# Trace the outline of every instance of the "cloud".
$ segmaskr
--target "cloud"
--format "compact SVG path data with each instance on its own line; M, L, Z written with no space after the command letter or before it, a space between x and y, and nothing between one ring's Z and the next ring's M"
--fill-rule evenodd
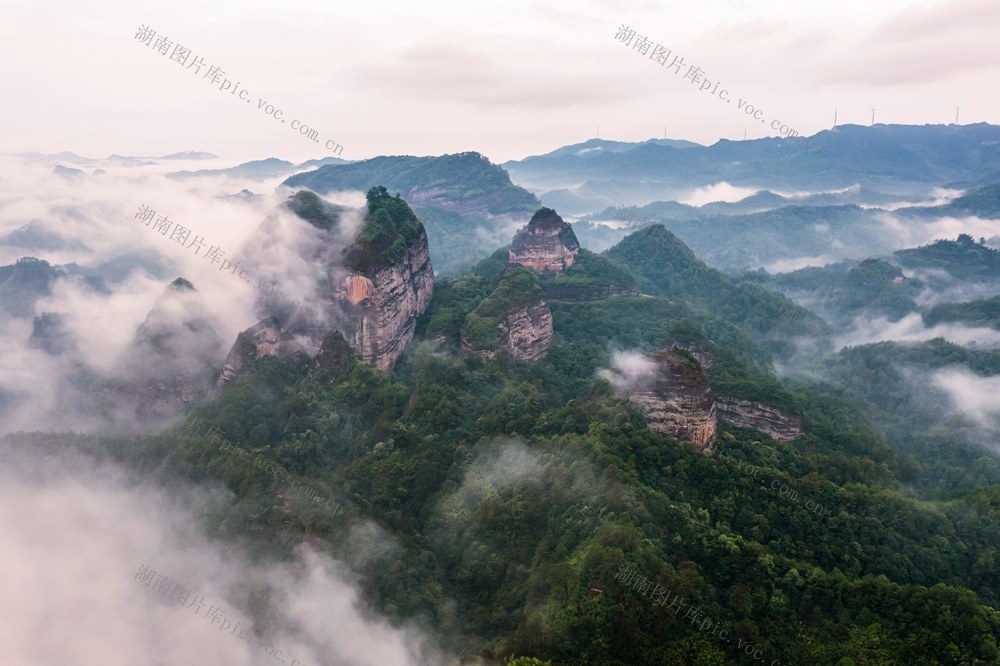
M933 385L947 393L954 409L970 418L980 427L990 430L995 434L1000 431L1000 376L981 377L962 367L948 367L934 373L931 378Z
M205 663L238 666L271 662L268 646L282 650L286 664L297 658L302 665L403 666L420 663L418 652L429 648L428 640L414 629L396 629L364 608L350 572L318 550L303 545L289 563L263 562L238 545L214 543L201 533L197 516L226 502L223 491L190 490L183 502L141 484L123 470L80 457L49 455L4 444L1 452L5 462L0 474L0 540L5 565L0 572L0 585L15 602L0 610L5 663L55 666L68 663L121 665ZM172 580L169 588L155 589L155 576L144 583L136 577L143 565ZM187 589L191 595L171 602L175 584ZM253 619L245 610L255 604L268 619ZM214 624L207 615L214 606L225 615Z
M946 38L954 40L961 39L961 33L968 32L991 31L993 26L1000 22L1000 6L992 0L953 0L937 3L926 8L912 5L907 7L895 16L890 17L870 31L866 39L873 43L891 43L895 45L924 38Z
M1000 220L985 219L974 216L962 217L943 216L938 218L924 219L902 217L889 213L875 213L875 221L879 223L897 239L896 244L898 248L914 247L942 239L954 239L960 234L965 233L976 238L993 236L1000 231Z
M886 317L868 318L859 318L855 320L853 329L848 333L835 337L835 348L867 344L884 341L914 342L942 338L960 345L993 348L1000 347L1000 331L989 328L972 327L943 324L931 327L926 327L920 314L912 313L895 322L890 322Z
M695 189L679 197L678 202L694 206L700 206L714 202L736 202L758 193L758 189L734 186L724 181L723 181Z
M446 99L452 106L456 103L491 109L515 108L520 110L539 109L572 109L582 105L601 105L618 96L641 97L653 95L656 88L649 86L638 88L629 79L649 74L637 68L626 77L594 67L580 73L536 68L528 61L505 58L499 55L504 48L523 51L526 46L522 38L495 38L498 43L490 52L473 43L451 46L438 41L428 42L407 48L390 62L363 65L355 71L352 86L357 90L379 93L390 92L394 95L436 104Z
M599 370L598 375L607 380L620 392L626 392L648 389L656 380L658 365L647 356L638 352L630 351L617 351L612 353L612 368Z
M32 255L63 268L65 275L54 280L48 294L37 299L27 319L12 319L0 313L0 343L6 351L0 360L0 433L36 429L90 432L162 426L168 414L156 407L157 419L130 417L118 400L106 400L109 380L141 402L148 397L142 386L156 394L155 384L192 395L191 387L211 385L238 333L260 321L264 313L261 282L290 310L294 301L311 308L329 325L339 314L327 296L340 274L341 249L352 240L361 223L362 192L342 192L329 197L348 207L338 233L325 233L279 207L292 191L279 187L280 177L258 183L222 175L174 179L166 174L186 166L183 162L83 159L108 171L99 177L62 178L51 173L53 158L0 158L0 236L29 226L33 233L20 235L22 245L0 245L0 265ZM159 304L158 331L173 331L172 356L150 353L134 346L140 326ZM69 346L59 356L32 347L32 319L44 313L57 323ZM162 299L169 283L180 276L193 283L196 292L177 297L176 308ZM51 250L44 245L52 236L79 242ZM147 225L135 218L143 205L155 212ZM223 197L246 188L258 193L256 197ZM144 357L160 359L162 368L142 362ZM198 167L219 165L198 161ZM164 222L163 234L154 225Z

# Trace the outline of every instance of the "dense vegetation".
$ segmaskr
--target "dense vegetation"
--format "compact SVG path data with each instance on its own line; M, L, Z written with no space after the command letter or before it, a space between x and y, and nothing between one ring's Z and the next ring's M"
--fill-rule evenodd
M855 399L865 406L866 413L907 456L908 462L898 471L902 481L914 484L932 497L951 500L973 492L982 484L1000 485L1000 460L983 447L996 439L978 424L957 413L950 397L934 380L941 370L964 370L975 375L988 376L1000 374L1000 351L967 349L939 338L923 343L886 342L847 348L824 362L824 374L832 383L825 389Z
M537 276L531 270L516 266L512 266L499 277L496 288L485 298L465 318L461 328L461 337L475 350L496 350L500 343L500 331L498 327L505 317L513 311L541 299L542 291Z
M318 228L327 231L334 231L339 223L339 215L344 209L328 203L321 199L314 193L307 190L300 190L288 199L285 205L294 213Z
M996 329L1000 329L1000 296L987 299L982 299L969 302L957 303L942 303L935 306L924 314L924 319L929 326L944 322L960 322L972 326L986 326Z
M589 294L607 295L609 293L621 293L635 288L636 284L635 279L628 270L606 258L584 249L580 249L575 258L573 264L558 273L547 272L542 277L542 285L547 294L557 297L570 297L577 293L586 298Z
M907 373L960 365L979 375L1000 373L1000 354L939 343L853 347L827 361L828 381L780 382L771 372L772 362L792 337L825 332L821 319L760 285L740 284L702 263L671 233L656 224L631 236L601 257L581 254L583 275L616 280L633 275L642 293L595 300L552 302L555 339L545 359L532 365L457 353L461 334L484 348L498 344L497 317L542 295L544 282L528 269L506 266L506 251L497 252L466 275L437 285L431 306L417 324L417 337L391 375L379 372L352 355L340 334L329 335L315 365L290 365L270 356L192 415L219 428L226 440L278 465L323 497L348 507L342 515L291 490L286 481L221 450L217 441L188 427L136 439L18 436L13 440L55 447L74 446L124 463L179 491L188 483L221 483L232 494L204 519L209 533L224 539L248 539L258 557L285 557L304 539L345 562L357 576L366 601L393 619L416 619L448 637L447 646L468 656L525 656L516 663L726 665L754 660L774 664L1000 664L1000 472L996 461L965 439L941 453L921 430L956 426L933 415ZM600 376L621 350L650 353L671 340L704 342L716 355L708 377L716 394L760 400L802 417L805 436L782 443L750 429L724 428L714 456L649 431L642 416ZM354 256L371 266L420 229L406 203L375 187ZM887 265L869 264L857 280L896 276ZM683 601L679 613L656 602L666 590ZM620 579L629 567L639 584Z
M922 281L905 277L900 268L882 259L870 258L854 265L848 262L820 267L805 268L792 272L773 275L762 269L745 275L743 280L778 290L800 302L808 302L813 309L821 312L832 322L844 324L859 316L883 316L893 322L918 309L916 300L924 286Z
M368 211L354 244L346 250L345 263L354 270L362 272L376 271L398 262L406 252L424 232L422 225L408 205L400 198L390 196L385 187L377 186L368 191L367 196Z
M935 269L944 271L954 278L969 280L1000 280L1000 252L975 241L972 237L966 234L961 234L956 241L939 240L931 244L913 249L897 251L894 255L904 268L919 269Z
M783 296L754 285L734 283L730 278L700 261L684 243L660 225L652 225L633 234L605 253L607 257L624 265L637 277L640 289L646 293L686 301L710 311L717 316L745 329L755 335L768 340L780 350L783 336L817 334L824 330L824 324L820 318Z

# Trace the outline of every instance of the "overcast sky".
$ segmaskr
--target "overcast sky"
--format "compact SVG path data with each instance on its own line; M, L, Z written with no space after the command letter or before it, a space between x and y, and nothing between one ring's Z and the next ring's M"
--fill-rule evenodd
M869 124L874 106L876 123L953 123L958 105L961 123L1000 122L996 81L1000 79L1000 2L993 0L908 1L904 0L673 0L590 0L546 3L527 0L336 1L180 0L168 2L0 0L0 68L2 153L71 151L96 158L110 154L155 155L184 150L205 150L236 161L275 156L295 161L326 156L325 142L342 145L342 158L361 159L380 154L432 155L477 150L499 163L595 137L633 141L666 136L704 142L778 135L770 124L776 120L806 136L831 126L836 104L840 123ZM685 59L680 76L614 38L621 23ZM173 61L134 37L143 24L205 60L201 73ZM682 78L692 64L729 94L726 102ZM212 64L221 68L238 93L222 92L202 76ZM290 129L294 119L318 131L316 143ZM279 119L266 114L267 103L280 110ZM760 110L756 118L745 113L747 103Z

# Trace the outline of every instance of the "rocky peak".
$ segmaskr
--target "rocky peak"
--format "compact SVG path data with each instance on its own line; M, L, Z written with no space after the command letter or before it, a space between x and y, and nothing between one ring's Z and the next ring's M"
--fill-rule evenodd
M428 307L433 290L434 277L429 255L427 237L422 225L407 204L397 196L391 197L384 187L374 187L368 193L368 211L357 239L346 251L346 262L351 271L346 277L335 279L331 287L334 296L346 313L345 338L354 350L367 362L384 371L390 370L414 335L416 320Z
M344 238L348 225L341 224L347 209L330 204L311 192L301 191L286 200L284 207L320 232L317 237L322 246L300 250L303 261L322 267L327 277L318 299L319 314L311 308L286 303L287 297L264 298L264 318L254 326L242 332L226 360L218 385L223 386L249 372L255 361L265 356L274 356L296 362L324 354L323 345L331 342L333 334L368 363L384 371L389 371L413 337L417 317L428 307L434 280L424 228L407 204L398 197L391 197L384 187L374 187L368 192L366 214L355 238Z
M189 281L179 277L170 284L156 300L143 322L137 329L133 340L116 361L111 379L102 393L107 401L107 408L125 416L130 413L142 419L168 417L177 410L210 391L218 361L225 349L224 341L217 331L218 322L200 294Z
M557 273L572 265L580 247L572 227L568 224L552 209L543 207L534 214L527 225L518 231L513 240L509 252L509 263L521 265L531 269L537 273L541 273L547 270Z
M502 348L515 359L530 363L539 360L545 356L551 346L553 334L553 323L551 310L545 300L538 300L524 307L511 312L499 324Z
M605 375L644 413L650 430L684 441L692 442L702 450L709 449L717 437L719 420L724 420L735 426L754 429L778 440L789 441L803 435L802 418L787 415L775 408L759 402L728 397L715 398L712 394L702 361L710 363L715 359L710 344L702 338L687 342L668 340L653 357L630 362L628 371L611 371Z

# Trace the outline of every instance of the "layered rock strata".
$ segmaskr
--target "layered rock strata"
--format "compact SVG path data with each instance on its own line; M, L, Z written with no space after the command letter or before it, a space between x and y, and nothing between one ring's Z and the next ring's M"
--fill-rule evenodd
M717 437L717 408L704 371L693 359L674 349L667 348L660 351L654 356L655 366L653 372L633 387L627 398L644 412L649 428L655 432L683 441L691 442L702 450L710 447Z
M762 403L732 398L719 398L717 402L718 417L738 427L750 428L761 432L775 439L783 441L791 441L804 434L801 418L789 416L774 408Z
M572 265L580 247L571 227L553 209L541 208L532 217L528 224L517 232L511 244L509 252L509 263L525 266L539 274L547 270L557 273Z
M543 358L551 346L553 334L553 323L551 310L544 299L509 313L500 324L502 348L515 359L527 362L533 362Z
M385 268L374 270L366 274L355 272L341 280L334 293L345 308L348 323L344 326L345 338L354 350L367 362L384 371L390 370L413 337L417 318L426 310L432 296L434 279L425 232L421 231L419 237L405 252L401 260Z

